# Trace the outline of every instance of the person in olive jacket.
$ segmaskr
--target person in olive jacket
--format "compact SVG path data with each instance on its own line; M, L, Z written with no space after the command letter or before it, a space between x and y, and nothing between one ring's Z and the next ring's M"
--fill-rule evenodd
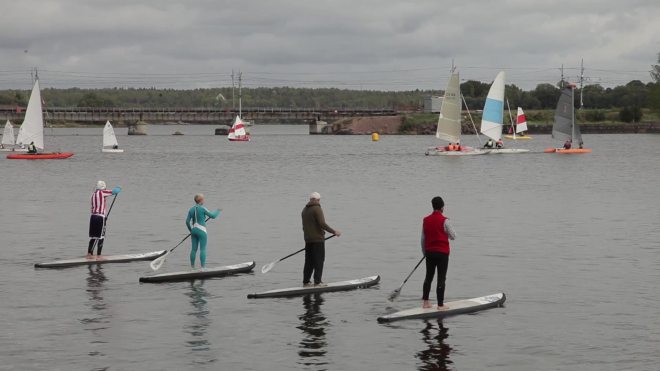
M309 201L301 213L305 244L305 262L303 272L303 287L323 287L327 285L322 282L322 276L325 257L325 231L333 234L339 237L341 233L327 225L320 203L320 194L314 191L310 197ZM312 274L314 277L314 284L311 283Z

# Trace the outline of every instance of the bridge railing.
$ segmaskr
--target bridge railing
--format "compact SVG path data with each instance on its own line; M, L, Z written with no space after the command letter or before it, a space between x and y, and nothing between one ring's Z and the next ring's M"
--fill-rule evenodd
M119 113L123 112L140 113L178 113L182 112L189 113L238 113L239 109L215 108L187 108L181 107L177 108L171 107L166 108L160 107L156 108L106 107L44 107L44 111L53 112L70 112L74 113L87 112L93 113L96 112L108 112ZM352 108L348 109L344 108L285 108L263 107L247 107L242 109L243 112L254 113L306 113L337 114L374 113L393 112L397 111L393 108ZM17 112L17 109L11 108L0 108L0 112ZM21 107L19 112L24 112L26 109Z

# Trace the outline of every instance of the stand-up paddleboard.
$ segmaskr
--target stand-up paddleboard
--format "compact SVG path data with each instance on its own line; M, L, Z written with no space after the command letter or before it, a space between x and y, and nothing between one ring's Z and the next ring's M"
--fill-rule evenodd
M122 263L138 261L151 261L165 254L165 250L151 252L138 254L119 255L111 256L104 256L107 260L99 260L82 258L65 260L59 260L50 262L34 264L36 268L59 268L84 265L106 264L113 263Z
M475 312L499 306L505 302L506 296L503 292L482 297L444 303L450 308L445 310L438 310L436 306L429 308L415 308L398 312L383 316L378 318L378 322L390 322L408 319L420 319L437 318L455 315Z
M262 298L267 298L286 297L304 295L313 293L317 293L339 291L344 291L370 287L377 284L380 280L380 276L372 276L364 278L353 280L330 283L326 286L322 287L298 287L273 290L260 293L250 294L247 297L251 299Z
M214 278L239 273L244 273L252 271L257 264L254 262L247 262L234 265L212 268L205 270L183 271L159 274L150 276L140 277L139 281L147 283L156 283L167 282L186 281L200 279Z

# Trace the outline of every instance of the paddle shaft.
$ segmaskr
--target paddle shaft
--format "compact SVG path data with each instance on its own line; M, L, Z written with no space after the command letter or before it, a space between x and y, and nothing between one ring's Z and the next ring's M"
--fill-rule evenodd
M416 270L423 261L424 261L425 257L425 255L417 264L409 275L404 281L401 286L402 288L408 280Z
M301 252L305 250L305 248L302 249L291 254L283 258L282 258L275 263L280 262L284 260ZM327 240L331 238L336 236L337 235L332 235L324 239Z

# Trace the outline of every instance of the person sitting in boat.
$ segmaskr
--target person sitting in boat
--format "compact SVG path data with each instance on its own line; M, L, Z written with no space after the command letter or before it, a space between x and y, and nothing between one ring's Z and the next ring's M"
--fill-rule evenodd
M33 154L37 154L37 150L35 144L34 146L34 142L31 142L29 146L28 147L28 153Z
M457 142L454 149L456 150L454 151L460 151L461 149L460 143L458 142Z
M500 139L499 139L496 144L496 147L499 148L503 148L503 141Z
M571 145L570 141L567 140L564 145L564 149L571 149Z
M582 139L579 143L579 149L583 149L583 142Z
M113 149L119 149L118 144L114 144L113 147Z
M494 144L492 140L493 139L489 139L487 143L485 144L483 148L493 148Z
M446 151L449 151L450 149L451 143L450 143L444 147L445 152ZM439 147L438 149L440 149Z

